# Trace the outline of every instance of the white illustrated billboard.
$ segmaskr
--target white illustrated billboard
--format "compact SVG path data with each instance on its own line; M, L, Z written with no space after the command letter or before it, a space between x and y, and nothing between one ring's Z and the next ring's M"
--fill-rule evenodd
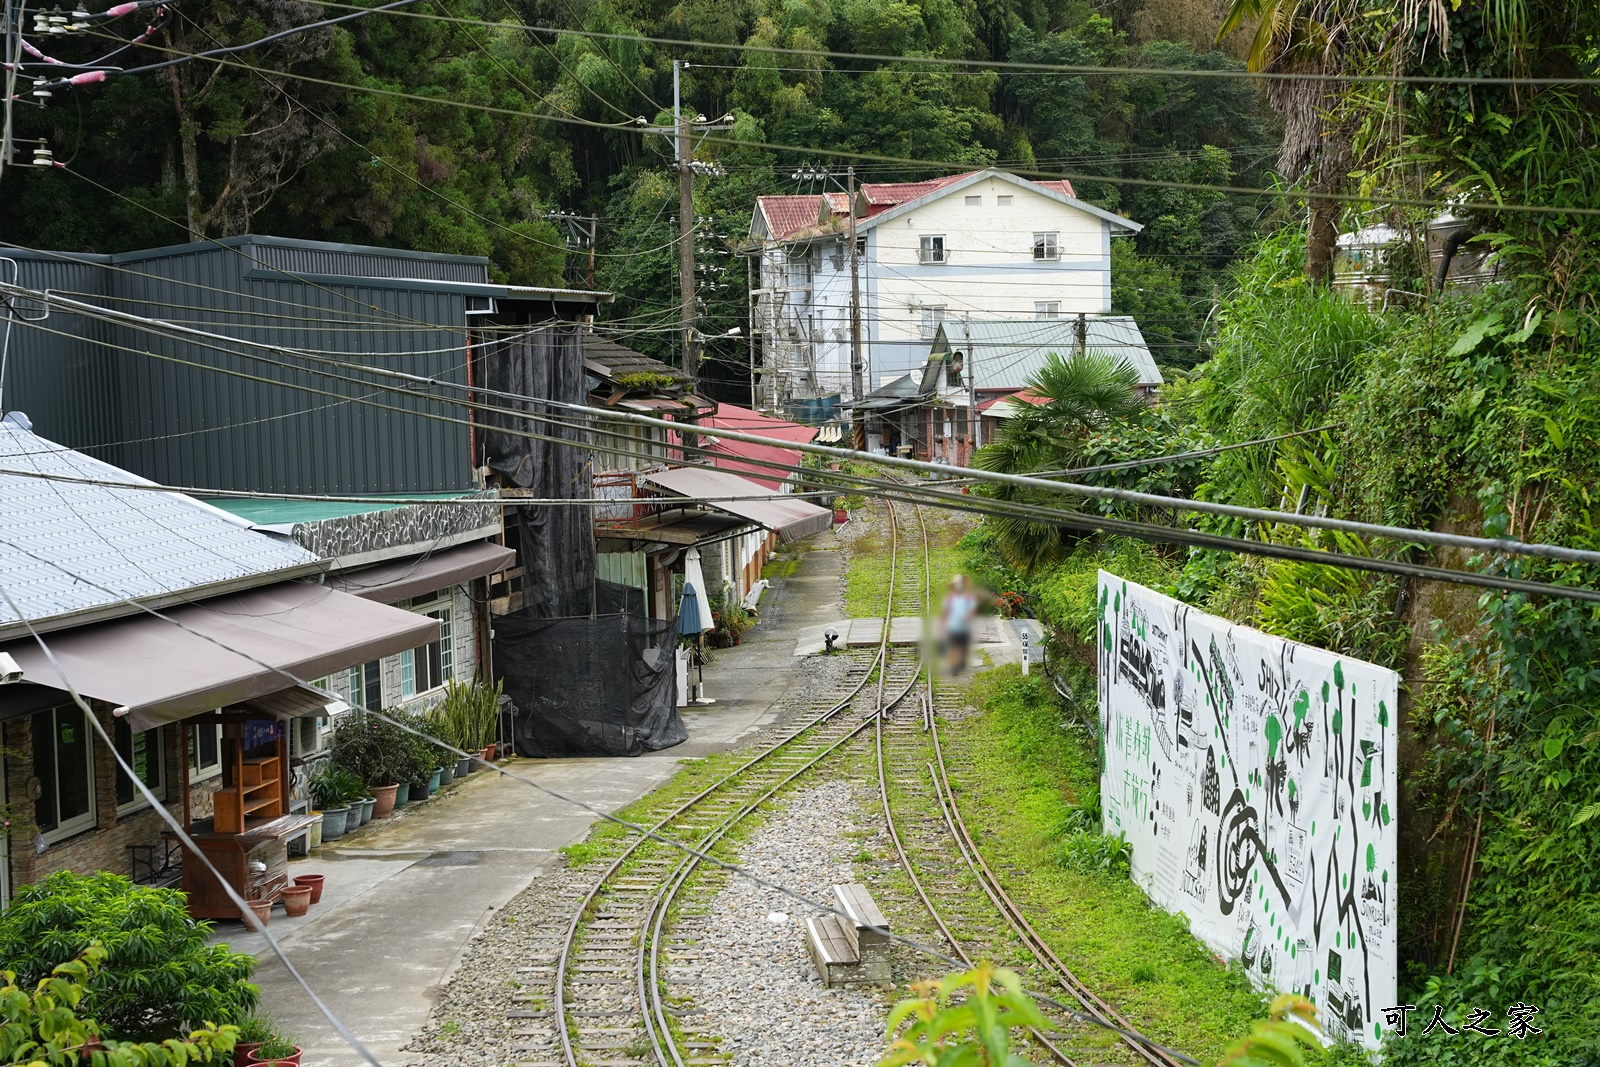
M1314 1001L1325 1033L1376 1047L1385 1029L1382 1008L1396 1003L1396 709L1398 678L1394 671L1242 627L1103 571L1099 575L1098 691L1103 753L1102 798L1105 832L1130 841L1133 879L1166 911L1187 915L1193 933L1217 954L1241 961L1257 987L1304 994Z

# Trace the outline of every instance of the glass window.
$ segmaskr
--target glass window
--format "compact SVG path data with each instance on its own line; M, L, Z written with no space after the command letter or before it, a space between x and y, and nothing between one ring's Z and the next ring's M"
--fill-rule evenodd
M35 804L35 819L42 834L48 839L61 838L95 825L91 730L78 707L73 706L39 713L33 717L33 757L35 772L41 783L41 793Z
M1005 194L997 195L997 206L1004 207L1012 206L1014 199L1013 195Z
M189 726L188 750L189 778L191 782L203 780L219 774L221 769L220 754L221 724L216 723L198 723Z
M435 601L425 604L415 604L412 608L439 622L439 639L402 654L401 660L402 690L407 697L442 687L453 677L453 642L452 609L449 601Z
M946 307L942 305L924 305L921 310L921 336L925 339L930 339L935 337L945 318Z
M925 263L946 263L945 239L944 235L922 235L920 239L920 262Z
M382 663L378 660L374 660L349 669L349 679L350 703L354 707L378 710L382 708Z
M1035 301L1035 319L1052 319L1060 317L1060 301Z
M117 718L114 724L113 737L118 754L134 771L139 780L159 798L164 792L164 733L160 727L135 733L124 718ZM119 810L144 805L145 799L119 765L116 771L116 797Z
M1054 260L1059 259L1058 232L1036 232L1033 236L1033 257L1035 261Z

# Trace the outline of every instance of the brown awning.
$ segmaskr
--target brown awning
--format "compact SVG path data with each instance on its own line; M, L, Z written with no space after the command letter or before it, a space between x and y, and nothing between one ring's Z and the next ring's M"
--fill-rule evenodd
M431 554L352 571L344 571L330 577L327 583L334 588L365 599L389 603L442 589L502 571L515 564L514 550L488 542L475 542Z
M280 670L307 681L438 639L437 620L318 585L290 582L163 611L181 626L148 614L46 635L46 643L75 688L83 695L127 708L127 719L136 732L228 705L241 705L296 686ZM26 681L60 690L64 685L36 642L17 640L3 647L22 667Z
M683 468L641 475L644 480L680 495L706 500L704 506L748 520L778 534L780 541L786 543L829 529L832 524L832 514L829 510L793 497L778 496L768 487L724 471Z

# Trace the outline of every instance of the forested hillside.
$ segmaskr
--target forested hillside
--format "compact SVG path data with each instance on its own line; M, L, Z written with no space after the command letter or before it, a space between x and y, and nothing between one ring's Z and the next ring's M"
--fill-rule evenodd
M950 172L945 163L1070 174L1084 199L1118 210L1148 227L1135 241L1116 244L1117 309L1137 314L1156 353L1175 363L1191 363L1223 270L1258 231L1268 200L1092 180L1095 176L1263 186L1278 149L1274 120L1253 83L1147 75L1070 75L668 44L677 40L862 54L1154 68L1242 67L1212 46L1221 15L1208 0L1128 0L1120 3L845 0L646 3L431 0L239 54L216 66L193 64L58 95L45 109L22 109L19 135L47 137L68 173L9 173L0 238L36 248L114 251L248 232L487 255L505 280L544 284L582 277L547 214L558 209L599 215L597 284L619 294L609 313L644 350L670 356L675 309L677 187L667 139L639 132L635 118L659 122L671 112L673 58L691 60L681 82L686 107L713 118L732 114L733 128L700 144L697 157L722 164L727 174L697 183L698 242L707 264L705 332L719 334L746 317L746 267L727 247L746 231L757 194L822 188L790 177L800 163L831 164L842 182L845 160L817 154L818 147L896 160L859 162L861 180L905 180ZM352 9L334 3L186 1L141 55L151 60L233 44ZM749 360L744 344L711 351L713 377ZM93 53L100 40L62 42L62 56ZM1227 41L1237 54L1248 38L1242 30Z

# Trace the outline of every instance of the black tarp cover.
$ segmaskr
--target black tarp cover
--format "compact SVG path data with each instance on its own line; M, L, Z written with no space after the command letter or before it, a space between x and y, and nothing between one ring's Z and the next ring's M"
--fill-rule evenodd
M515 743L517 754L528 757L616 755L635 756L686 741L688 734L676 710L674 656L678 641L676 621L648 619L639 603L640 591L602 581L596 585L600 611L588 616L540 619L524 614L501 617L495 623L494 658L508 694L516 706Z
M528 413L513 415L493 410L482 413L484 462L511 485L545 499L585 499L590 497L590 446L580 414L536 400L518 401L495 397L493 406ZM518 541L514 545L523 573L524 612L533 617L552 619L588 615L598 610L594 601L596 564L591 509L579 506L546 505L518 507ZM581 405L587 397L580 325L554 325L488 346L484 362L487 389ZM543 440L523 434L534 434L557 440Z
M523 609L496 619L492 661L514 705L515 751L526 757L635 755L681 743L688 735L675 708L675 622L648 619L640 591L597 580L591 507L544 505L518 507L515 548L523 573ZM510 485L547 499L591 498L590 443L580 414L537 400L515 401L496 396L494 405L518 413L484 412L484 461ZM587 401L581 325L554 325L486 347L484 385L499 392L580 405Z

